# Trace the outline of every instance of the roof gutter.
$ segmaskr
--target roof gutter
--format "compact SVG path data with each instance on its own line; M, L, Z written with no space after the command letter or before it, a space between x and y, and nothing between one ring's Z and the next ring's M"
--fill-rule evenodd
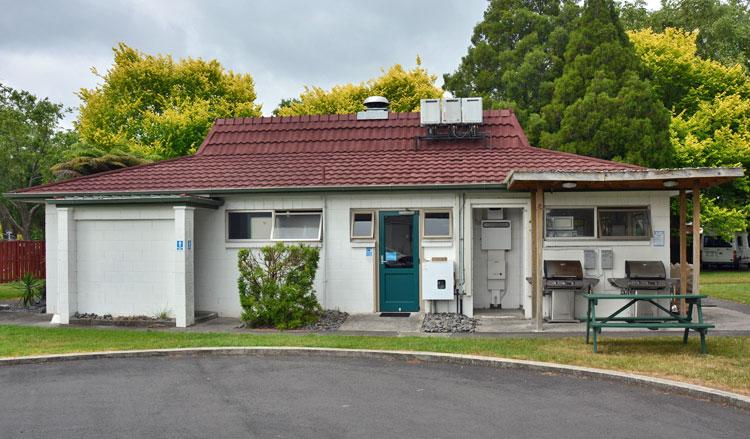
M72 206L85 205L112 205L135 204L164 204L205 208L216 209L223 204L223 200L185 195L147 196L106 196L101 195L93 196L82 196L80 195L60 198L52 198L44 200L47 204Z
M237 194L272 193L336 192L387 191L434 190L506 190L508 185L500 183L482 183L478 184L441 184L419 185L383 185L361 186L321 186L289 187L257 188L230 188L208 189L191 189L123 191L97 192L41 192L29 193L25 192L17 193L12 192L4 194L7 198L29 202L42 202L54 197L83 197L122 196L186 195L200 195L202 199L208 196L216 196Z

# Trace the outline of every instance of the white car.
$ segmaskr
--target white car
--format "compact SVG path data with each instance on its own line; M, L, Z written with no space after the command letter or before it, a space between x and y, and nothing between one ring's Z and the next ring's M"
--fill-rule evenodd
M742 232L736 234L733 240L728 241L720 237L704 235L701 256L701 261L703 266L729 266L737 268L741 265L746 265L750 264L750 242L747 241L749 237L747 232Z

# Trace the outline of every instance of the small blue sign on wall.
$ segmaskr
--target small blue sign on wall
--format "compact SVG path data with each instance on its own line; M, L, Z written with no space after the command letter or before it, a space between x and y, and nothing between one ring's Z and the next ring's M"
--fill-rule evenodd
M373 254L373 248L371 247L366 247L366 256L372 256Z
M182 240L177 240L176 243L176 249L177 251L181 251L184 250L184 241Z

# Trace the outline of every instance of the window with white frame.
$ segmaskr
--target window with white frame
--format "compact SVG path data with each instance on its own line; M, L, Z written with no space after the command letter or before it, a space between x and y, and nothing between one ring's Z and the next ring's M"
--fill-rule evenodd
M375 224L373 211L353 211L351 215L351 239L374 239L374 226Z
M266 240L314 241L321 239L322 219L322 211L227 211L227 241Z
M649 209L645 207L621 208L607 208L598 208L599 224L599 236L602 238L625 239L650 239L651 233Z
M245 211L229 211L227 214L227 236L228 240L267 240L271 238L272 220L273 212L269 211L255 211L251 212Z
M423 218L423 236L426 238L450 238L452 229L451 224L451 214L449 210L443 210L439 211L425 211Z
M595 208L551 208L546 210L545 235L548 238L575 238L586 237L591 238L595 237Z
M272 239L277 240L319 240L321 236L322 212L318 211L276 211L274 215L274 224L272 234Z

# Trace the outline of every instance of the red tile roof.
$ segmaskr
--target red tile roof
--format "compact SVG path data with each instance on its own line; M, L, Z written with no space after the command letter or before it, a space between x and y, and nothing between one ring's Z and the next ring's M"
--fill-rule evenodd
M58 182L17 191L31 194L189 192L253 189L380 186L464 185L501 184L510 170L574 170L579 171L641 169L640 167L543 149L530 146L514 114L508 110L484 111L484 122L480 129L488 135L487 140L441 141L421 141L417 149L415 138L426 134L425 128L421 127L418 113L391 113L388 120L357 120L355 115L345 115L251 118L218 120L195 155Z

